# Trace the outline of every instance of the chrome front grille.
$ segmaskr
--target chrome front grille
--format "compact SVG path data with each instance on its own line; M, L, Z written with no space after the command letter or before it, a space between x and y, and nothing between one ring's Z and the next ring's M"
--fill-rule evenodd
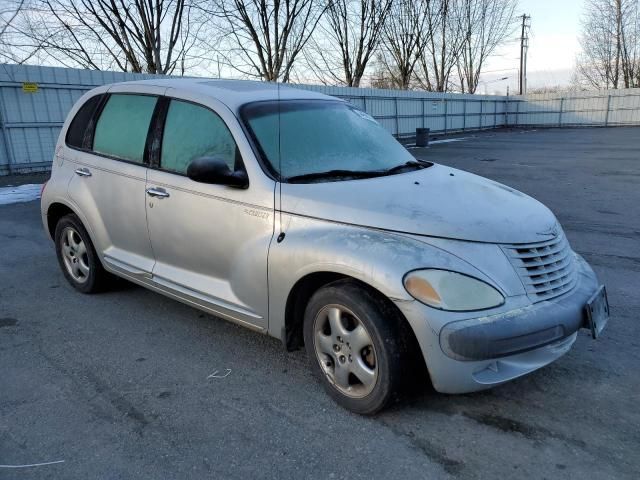
M518 273L530 299L535 302L553 298L571 290L576 285L576 269L574 255L564 234L560 231L556 237L550 240L529 244L518 244L503 246L505 253Z

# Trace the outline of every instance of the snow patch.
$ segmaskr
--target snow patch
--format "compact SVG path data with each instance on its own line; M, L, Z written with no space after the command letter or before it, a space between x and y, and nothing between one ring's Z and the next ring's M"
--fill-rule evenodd
M454 138L435 140L431 140L429 141L429 145L431 145L443 143L449 143L463 141L473 138L474 137L456 137L458 138ZM419 147L418 147L414 144L405 145L409 148L421 148Z
M28 184L24 185L4 187L0 187L0 205L6 205L23 202L27 202L39 199L42 186L41 184Z
M430 141L429 144L448 143L453 142L463 141L473 137L459 137L457 138L444 139L438 140Z

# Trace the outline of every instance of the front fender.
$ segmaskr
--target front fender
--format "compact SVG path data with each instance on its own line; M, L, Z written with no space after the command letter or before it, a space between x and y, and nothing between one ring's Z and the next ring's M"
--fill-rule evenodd
M391 232L343 224L299 216L283 214L282 222L285 234L284 240L279 243L273 241L269 251L268 268L269 290L269 334L280 339L285 323L285 312L288 297L294 286L300 279L312 273L327 272L345 275L356 279L376 289L394 302L414 301L403 286L403 277L410 270L428 267L458 271L494 283L480 271L467 262L437 247Z

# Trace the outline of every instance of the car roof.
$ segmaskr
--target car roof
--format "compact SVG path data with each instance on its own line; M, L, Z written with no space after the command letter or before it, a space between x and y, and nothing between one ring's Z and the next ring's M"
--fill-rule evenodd
M119 83L119 85L156 86L175 89L179 91L184 91L202 94L214 98L223 103L233 111L237 111L239 107L250 102L270 100L306 99L325 100L338 100L337 98L308 90L298 89L276 83L244 80L207 79L201 78L161 78L157 79Z

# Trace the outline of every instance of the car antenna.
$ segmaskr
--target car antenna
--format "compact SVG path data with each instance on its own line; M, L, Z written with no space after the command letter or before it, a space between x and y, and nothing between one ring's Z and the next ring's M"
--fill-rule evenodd
M281 108L280 87L280 83L276 77L277 95L278 129L278 179L279 201L279 234L277 238L278 243L282 242L285 238L285 234L283 230L282 217L282 181L283 177L282 173L281 150Z

